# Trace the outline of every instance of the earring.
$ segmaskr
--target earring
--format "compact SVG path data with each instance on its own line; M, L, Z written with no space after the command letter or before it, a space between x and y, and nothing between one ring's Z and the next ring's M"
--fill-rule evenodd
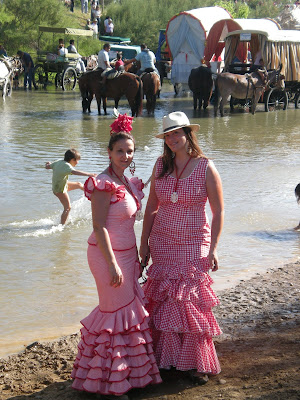
M135 163L133 160L129 166L129 169L131 174L134 175L136 167L135 169Z
M175 153L173 151L171 156L173 160L175 157Z

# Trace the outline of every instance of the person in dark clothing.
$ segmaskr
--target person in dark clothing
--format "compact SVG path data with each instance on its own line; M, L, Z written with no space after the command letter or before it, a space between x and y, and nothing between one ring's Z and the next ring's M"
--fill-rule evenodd
M27 86L28 83L28 87L30 91L32 88L33 74L34 68L34 64L32 59L29 53L24 52L19 50L17 53L21 60L24 68L24 90L26 90Z
M4 56L7 57L7 53L5 49L1 43L0 46L0 56Z

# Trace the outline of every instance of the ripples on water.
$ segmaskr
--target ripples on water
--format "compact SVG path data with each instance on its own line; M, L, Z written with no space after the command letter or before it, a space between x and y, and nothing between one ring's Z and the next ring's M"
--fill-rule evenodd
M112 115L99 117L93 102L91 115L82 115L79 92L31 92L17 91L4 103L0 102L1 116L0 179L1 220L0 224L1 256L0 306L4 313L0 323L0 356L20 349L35 340L52 338L79 330L79 320L87 315L97 303L96 289L86 261L86 241L91 231L91 217L90 204L80 191L71 192L72 208L68 224L64 228L58 225L62 211L60 203L51 191L51 172L44 169L45 162L62 158L65 151L72 146L79 149L83 157L77 167L81 171L100 172L107 166L107 145ZM224 228L219 247L220 269L214 276L217 290L257 272L263 272L266 268L297 259L299 255L300 235L292 230L300 218L300 210L297 206L293 191L299 180L299 158L300 154L299 111L290 107L287 112L264 113L261 108L254 116L238 111L223 118L213 118L212 107L207 113L192 110L192 97L174 98L171 87L167 87L158 102L155 117L144 116L135 120L133 127L137 148L135 159L137 169L135 174L145 181L149 178L157 156L161 154L163 142L153 137L162 129L162 117L169 112L179 110L186 112L193 123L200 123L199 142L205 154L215 162L223 181L226 214ZM130 112L127 103L121 100L120 112ZM138 244L142 226L140 221L135 227ZM85 181L80 177L71 177L72 180ZM108 111L112 113L113 104L109 103ZM146 188L145 206L149 188Z

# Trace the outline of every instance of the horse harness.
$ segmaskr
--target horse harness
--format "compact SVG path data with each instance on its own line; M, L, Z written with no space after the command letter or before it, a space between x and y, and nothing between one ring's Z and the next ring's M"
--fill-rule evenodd
M246 99L248 99L248 96L250 85L252 85L253 91L252 99L254 100L255 99L256 89L262 88L264 92L269 85L268 75L266 71L267 70L257 70L256 73L258 74L262 81L262 85L260 86L256 86L254 83L253 79L252 74L245 74L245 78L246 78L248 83L247 86ZM276 74L276 81L277 79L278 78Z

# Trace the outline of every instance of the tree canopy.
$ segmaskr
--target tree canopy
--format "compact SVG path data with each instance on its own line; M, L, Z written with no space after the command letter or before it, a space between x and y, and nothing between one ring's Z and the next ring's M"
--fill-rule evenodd
M157 46L159 30L166 28L168 22L172 17L180 12L196 8L218 5L228 10L234 18L258 18L267 17L274 18L279 15L286 4L294 2L289 0L283 0L278 4L272 0L248 0L247 3L243 1L222 0L123 0L105 0L105 9L103 14L111 16L115 25L114 34L117 36L130 37L133 44L147 43L148 47L155 51ZM3 0L0 4L0 32L1 42L6 48L9 54L15 54L18 49L33 52L38 48L38 25L80 28L84 28L86 18L80 11L80 0L75 0L75 13L70 13L61 0ZM84 50L83 55L88 55L100 50L100 42L90 39L80 40L81 46Z

